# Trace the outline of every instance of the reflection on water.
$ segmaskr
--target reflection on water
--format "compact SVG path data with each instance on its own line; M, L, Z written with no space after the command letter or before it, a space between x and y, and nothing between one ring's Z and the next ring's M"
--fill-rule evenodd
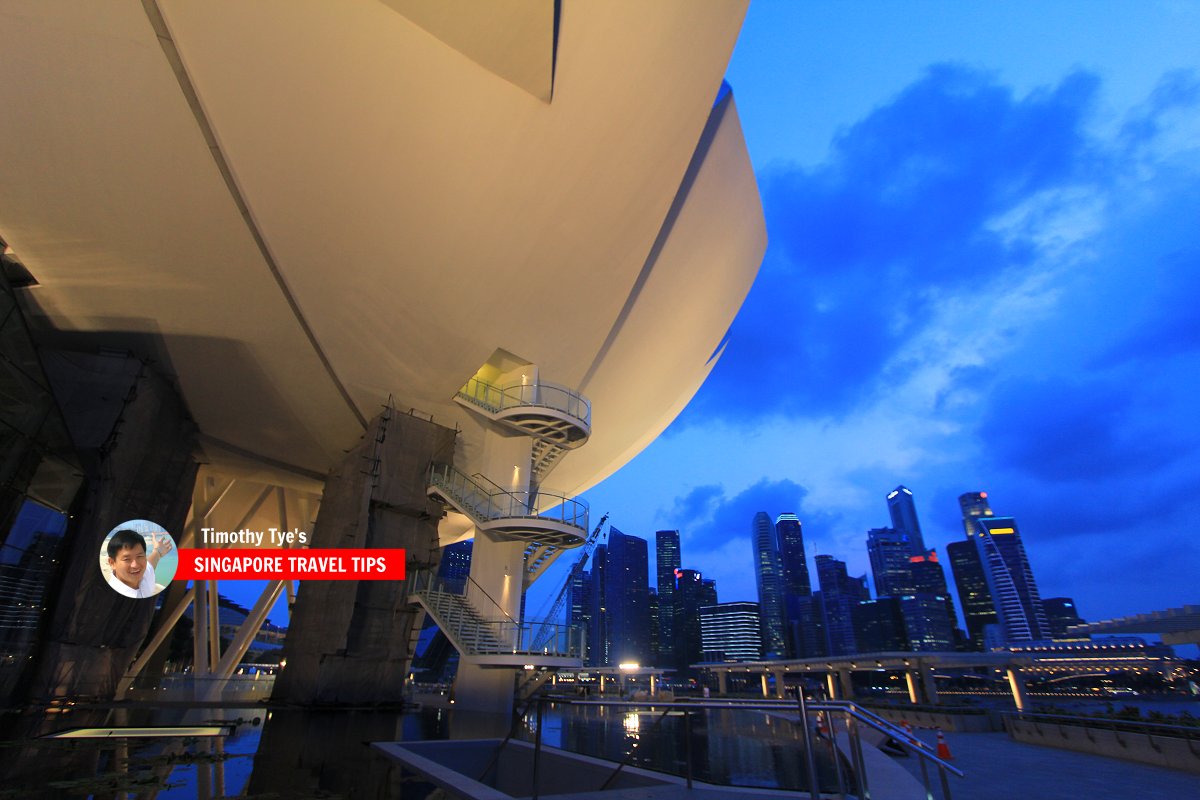
M693 778L715 784L800 790L809 787L799 726L785 718L751 710L721 709L696 710L685 715L682 710L636 710L589 705L556 706L548 703L543 715L543 744L619 762L632 752L631 765L682 776L687 774L689 742ZM831 790L837 785L830 756L818 750L818 776L821 786ZM526 716L518 738L533 742L536 728L535 716L532 712Z
M239 709L227 710L76 712L38 720L40 733L89 725L156 725L219 722L231 725L232 734L213 740L168 738L144 740L113 739L82 741L27 739L2 751L6 766L19 753L20 769L3 769L0 797L118 797L186 800L222 797L275 798L423 798L434 789L368 746L373 741L498 738L508 733L510 718L433 709L416 712L347 710ZM620 762L633 749L632 765L685 776L690 742L692 768L695 779L722 784L800 789L807 786L798 730L793 723L755 711L717 710L666 713L594 706L545 705L542 721L544 744ZM533 711L518 726L517 737L532 742L536 725ZM820 769L825 787L833 784L828 760Z

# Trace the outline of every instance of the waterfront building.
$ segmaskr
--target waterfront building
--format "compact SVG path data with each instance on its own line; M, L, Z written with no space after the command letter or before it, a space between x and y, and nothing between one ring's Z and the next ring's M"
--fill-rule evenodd
M703 660L707 662L722 661L727 662L756 661L761 659L762 652L759 619L759 607L757 603L738 601L700 607Z
M1085 624L1085 620L1081 618L1073 599L1064 597L1044 598L1042 604L1046 617L1050 636L1054 639L1063 639L1068 637L1067 629L1072 626Z
M909 559L913 558L911 545L908 535L904 531L893 528L877 528L867 531L867 550L874 580L876 597L895 597L914 592Z
M1006 644L1017 642L1050 638L1049 627L1040 595L1015 519L1011 517L981 516L975 520L976 526L975 543L997 616L997 637Z
M987 493L983 491L960 494L958 499L966 538L971 539L975 533L975 520L980 517L993 516L993 512L990 506Z
M891 527L906 534L909 539L911 556L923 556L926 552L924 541L916 510L912 492L902 485L889 492L886 499L891 520Z
M658 611L660 636L658 655L655 663L660 666L673 667L674 617L675 612L674 599L675 571L681 567L680 535L678 530L661 530L656 532L655 544L656 562L656 584L658 599Z
M756 584L760 608L764 656L768 658L783 658L787 652L784 636L785 626L785 601L783 566L774 527L768 514L760 511L753 518L751 536L754 549Z
M630 663L648 664L652 662L648 575L648 553L646 540L625 534L614 527L609 531L604 574L605 587L604 598L607 617L607 634L609 642L608 664Z

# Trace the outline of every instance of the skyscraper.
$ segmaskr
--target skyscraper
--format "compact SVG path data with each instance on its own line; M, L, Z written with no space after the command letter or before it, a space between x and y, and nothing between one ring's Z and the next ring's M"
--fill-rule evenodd
M998 619L973 532L970 539L949 544L946 549L951 566L968 634L975 650L984 650L984 631L987 626L996 624Z
M1039 592L1014 517L982 516L976 519L976 534L974 539L998 618L999 636L1005 643L1050 638L1049 626Z
M847 655L857 652L852 612L858 603L869 598L864 577L852 578L847 574L846 563L828 555L819 555L815 558L824 609L824 615L830 656Z
M648 550L646 540L625 534L615 528L610 528L604 574L608 632L610 644L609 663L633 662L646 665L651 662L648 584Z
M682 565L679 530L661 530L656 532L656 584L658 599L659 631L659 650L655 660L656 665L666 667L674 666L674 600L675 572Z
M776 535L780 556L782 569L784 593L800 596L807 596L811 594L811 581L807 565L802 532L802 523L794 513L785 513L778 516L775 523Z
M1073 599L1064 597L1044 598L1043 605L1048 623L1051 636L1056 639L1068 637L1067 629L1072 626L1081 624L1085 622L1080 616Z
M593 553L589 597L588 596L589 617L586 638L586 664L590 666L605 666L609 664L609 638L605 591L606 587L605 577L607 557L607 545L598 545Z
M749 602L730 602L700 607L703 660L708 661L723 661L728 662L755 661L761 659L761 642L758 604Z
M958 497L958 501L960 506L965 532L969 540L975 535L975 520L980 517L988 517L993 516L986 491L964 493Z
M935 550L930 550L926 556L919 557L915 556L911 558L909 567L912 577L912 588L914 593L934 595L942 598L946 606L947 616L953 629L955 625L957 617L951 596L948 589L944 571L939 561Z
M905 532L894 528L876 528L868 531L867 546L877 597L896 597L913 592L910 560L913 556L909 538Z
M764 658L780 658L786 655L784 634L785 626L785 607L783 569L774 528L767 512L757 512L752 523L752 536L755 552L756 581L760 607Z
M688 569L681 569L676 572L675 595L676 599L675 636L676 652L675 659L679 675L686 675L690 673L689 665L703 661L702 636L700 610L703 606L716 605L718 601L715 581L710 579L705 580L700 572Z
M917 556L922 556L926 553L924 541L916 511L912 492L901 484L887 495L887 503L892 524L891 527L908 534L911 554Z

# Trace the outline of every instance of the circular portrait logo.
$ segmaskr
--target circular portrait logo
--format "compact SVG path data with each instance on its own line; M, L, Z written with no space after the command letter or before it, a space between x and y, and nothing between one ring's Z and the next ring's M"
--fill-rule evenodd
M105 579L114 590L123 595L134 598L153 597L166 588L174 577L178 564L178 555L173 537L161 526L148 520L129 520L114 527L102 542L99 556L100 568Z

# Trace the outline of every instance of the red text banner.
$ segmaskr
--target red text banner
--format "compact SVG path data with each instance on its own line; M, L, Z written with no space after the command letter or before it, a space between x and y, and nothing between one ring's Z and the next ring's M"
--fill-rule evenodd
M271 549L249 548L227 549L185 549L179 549L179 565L174 579L181 580L405 580L405 549Z

